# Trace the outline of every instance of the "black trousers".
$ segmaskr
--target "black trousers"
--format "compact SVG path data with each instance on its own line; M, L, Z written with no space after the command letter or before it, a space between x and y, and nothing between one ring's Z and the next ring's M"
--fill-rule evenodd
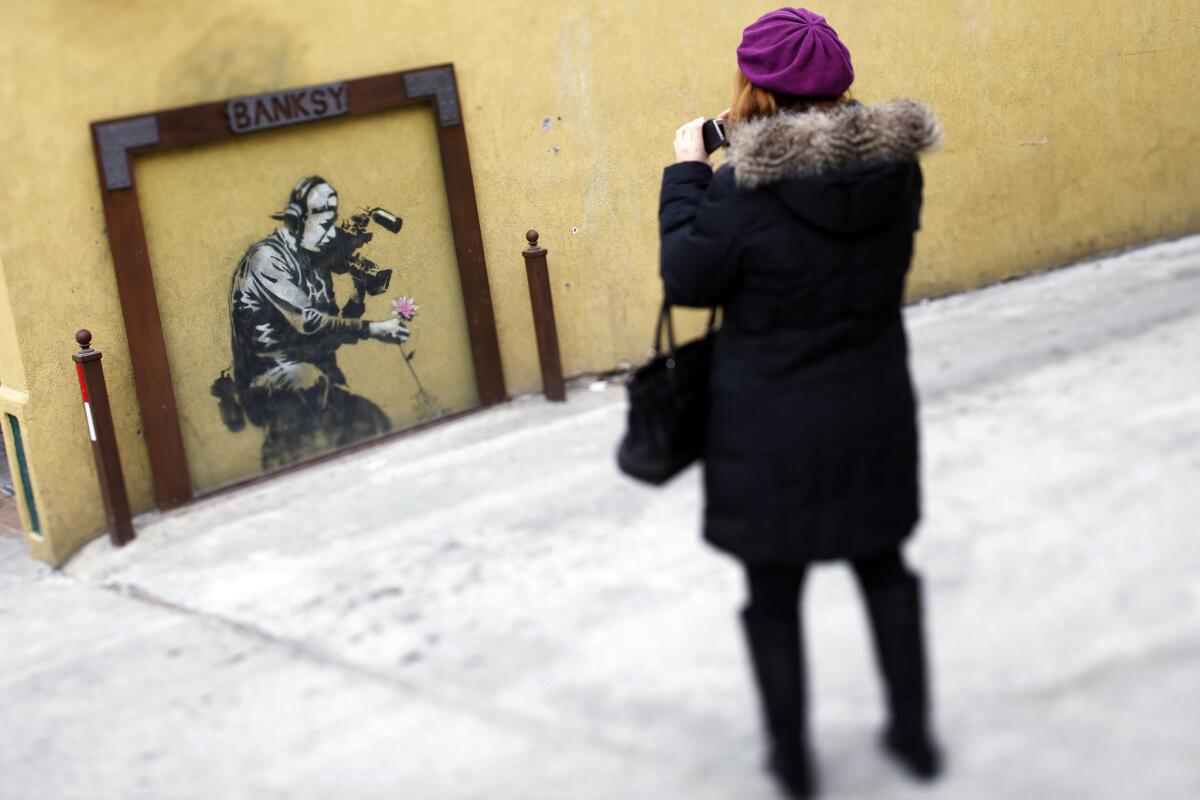
M927 729L928 689L920 579L906 565L899 548L875 556L851 561L868 613L878 666L887 695L890 728L898 735L922 741ZM804 647L798 607L807 569L747 567L750 600L742 616L768 721L773 732L804 729L805 687Z
M807 573L807 567L793 568L748 567L747 572L750 608L757 614L775 617L797 617L800 598ZM867 597L897 585L911 584L917 578L906 566L901 551L897 548L875 556L850 561L863 594Z

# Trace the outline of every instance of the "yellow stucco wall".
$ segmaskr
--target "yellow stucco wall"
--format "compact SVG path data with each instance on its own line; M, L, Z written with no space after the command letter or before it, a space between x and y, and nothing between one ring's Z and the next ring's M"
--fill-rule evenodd
M151 488L88 133L89 121L251 93L453 61L458 72L504 366L511 392L532 391L539 383L521 249L526 228L539 228L550 259L565 368L569 372L604 369L644 356L657 299L655 218L660 167L670 159L672 132L683 121L727 106L740 29L775 4L670 0L452 0L442 3L362 1L340 7L315 0L194 2L47 0L31 4L5 0L0 95L7 113L0 140L9 159L0 197L8 212L0 224L0 257L17 345L0 344L0 383L29 397L19 405L46 539L33 545L36 556L59 563L103 526L103 519L70 360L75 328L92 328L106 368L130 495L137 509L151 506ZM909 292L913 296L947 293L1134 243L1200 229L1200 134L1194 122L1200 94L1192 65L1200 44L1200 5L1188 0L1103 5L1084 0L921 0L899 5L827 0L819 6L855 53L860 101L910 95L931 103L944 119L948 146L927 160L927 205ZM208 218L211 208L182 184L172 200L167 186L185 167L164 165L153 193L148 219ZM0 335L12 336L1 310Z

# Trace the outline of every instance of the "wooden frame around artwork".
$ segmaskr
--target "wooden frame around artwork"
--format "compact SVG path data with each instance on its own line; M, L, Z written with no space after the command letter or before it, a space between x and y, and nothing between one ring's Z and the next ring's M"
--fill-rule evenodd
M185 453L138 196L129 159L133 155L231 139L282 126L422 104L429 106L437 119L437 131L477 387L482 407L507 400L502 370L469 155L453 65L448 64L225 100L92 123L91 129L119 295L153 477L156 505L169 509L190 501L194 494ZM409 428L383 438L409 433Z

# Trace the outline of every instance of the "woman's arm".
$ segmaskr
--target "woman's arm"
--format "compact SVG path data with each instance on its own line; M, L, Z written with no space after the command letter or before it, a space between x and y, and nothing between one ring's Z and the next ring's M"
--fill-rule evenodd
M714 176L702 135L703 118L698 118L680 127L676 132L674 144L677 163L665 169L660 204L661 272L666 300L669 304L708 307L720 305L732 289L736 273L735 238L739 229L734 217L734 189L731 169L721 170Z
M737 272L737 236L739 232L731 169L720 170L715 176L709 164L699 161L683 161L665 168L659 214L661 245L661 272L667 302L673 305L708 307L719 305L732 292Z

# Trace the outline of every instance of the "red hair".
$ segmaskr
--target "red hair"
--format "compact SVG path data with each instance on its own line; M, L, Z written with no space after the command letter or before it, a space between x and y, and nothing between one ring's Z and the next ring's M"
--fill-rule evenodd
M734 97L727 120L732 124L757 118L773 116L782 110L801 112L816 108L825 109L850 100L849 92L837 97L808 97L775 92L752 83L739 68L736 73Z

